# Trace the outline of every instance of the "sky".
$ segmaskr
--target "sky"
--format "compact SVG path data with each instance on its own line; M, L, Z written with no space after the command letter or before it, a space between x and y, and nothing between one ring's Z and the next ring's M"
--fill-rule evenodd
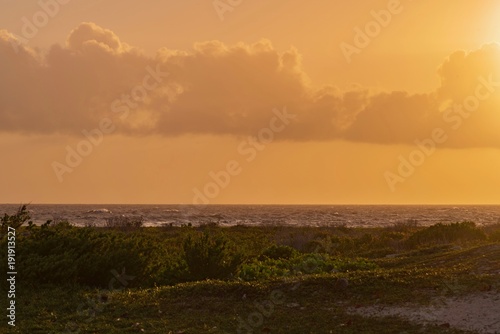
M500 27L500 5L499 1L362 0L350 3L337 1L261 0L152 0L145 2L126 0L0 0L0 203L179 204L500 204Z

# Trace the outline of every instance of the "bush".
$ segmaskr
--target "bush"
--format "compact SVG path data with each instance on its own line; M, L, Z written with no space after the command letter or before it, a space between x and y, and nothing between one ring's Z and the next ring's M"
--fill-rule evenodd
M414 233L408 238L407 243L408 246L413 247L441 244L447 244L457 242L465 242L486 240L486 234L472 222L463 222L459 223L445 224L439 223L418 231Z
M237 251L235 245L222 233L205 231L192 233L187 236L183 243L184 257L189 273L189 278L192 280L217 279L226 279L236 275L244 259L243 254Z
M174 268L177 263L174 257L169 257L162 245L152 237L140 233L128 234L116 231L109 231L74 227L68 224L57 224L59 225L33 228L29 233L19 235L16 250L19 271L23 272L23 282L30 284L50 283L55 284L80 284L90 286L108 288L111 281L115 278L115 286L122 287L116 279L116 275L124 273L128 276L134 276L133 280L127 282L127 286L152 286L155 282L172 283L165 278L158 275L167 271L166 266L171 264Z
M299 253L293 248L288 246L278 245L273 245L268 248L262 253L261 258L263 261L265 258L272 259L289 259L297 255Z

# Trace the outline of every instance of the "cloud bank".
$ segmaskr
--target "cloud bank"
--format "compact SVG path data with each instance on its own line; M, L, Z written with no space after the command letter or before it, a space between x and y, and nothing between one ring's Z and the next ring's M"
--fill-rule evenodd
M15 48L19 43L11 33L0 30L0 131L47 134L57 133L81 135L82 131L95 128L103 118L111 118L116 125L116 132L128 135L160 134L166 136L176 136L184 134L208 134L241 136L254 135L269 123L274 108L285 107L296 116L293 123L280 135L280 139L300 141L315 140L340 140L384 144L412 144L415 140L428 137L436 127L448 130L450 139L444 145L451 147L500 147L500 46L488 45L469 53L459 51L449 56L437 70L442 83L433 93L417 94L403 91L377 92L361 87L344 90L328 86L314 89L301 65L301 56L295 48L279 53L267 39L250 45L242 43L230 46L216 40L195 44L192 50L160 49L153 58L123 42L111 31L90 23L82 23L70 33L65 46L54 45L44 53L22 46ZM470 97L478 93L489 95L472 109Z

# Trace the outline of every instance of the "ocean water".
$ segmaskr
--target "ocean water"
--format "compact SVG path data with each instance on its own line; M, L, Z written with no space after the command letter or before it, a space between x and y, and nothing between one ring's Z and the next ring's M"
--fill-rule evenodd
M158 226L171 224L177 226L190 223L196 225L203 223L215 222L228 226L241 224L250 225L270 225L321 226L344 225L350 227L378 227L413 221L420 225L426 226L441 222L445 223L449 222L472 221L480 225L488 225L500 222L500 205L473 206L385 205L213 205L205 206L183 205L42 205L30 204L28 208L35 224L40 224L50 220L60 221L66 220L77 226L84 226L88 224L103 225L107 218L116 216L143 217L146 226ZM13 214L20 205L0 204L0 214L6 213Z

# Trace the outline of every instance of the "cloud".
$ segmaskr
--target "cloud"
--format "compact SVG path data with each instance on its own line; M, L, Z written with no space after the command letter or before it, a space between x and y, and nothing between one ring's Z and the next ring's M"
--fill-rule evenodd
M437 90L441 98L450 98L456 100L462 100L469 95L473 94L478 82L478 77L482 76L486 78L493 74L498 79L500 79L500 46L496 44L485 45L480 49L468 53L465 51L457 51L450 55L438 69L438 73L441 80L441 87Z
M195 44L191 50L160 49L153 58L123 42L111 31L90 23L82 23L71 32L65 46L55 45L43 54L23 45L15 52L15 36L0 30L0 131L7 132L81 134L82 130L96 128L103 117L112 118L118 133L133 135L160 134L166 136L189 134L208 134L241 136L254 135L269 123L274 108L285 107L297 116L292 124L278 138L285 140L340 140L385 144L412 144L415 140L428 137L434 128L440 127L450 131L450 140L444 144L453 147L500 147L499 117L500 87L495 86L488 99L458 125L458 113L449 109L475 94L481 78L495 82L500 79L500 47L492 44L470 53L462 51L451 54L437 70L442 84L431 94L412 94L404 91L374 92L360 86L344 90L329 86L314 89L301 64L301 56L295 48L279 53L267 39L250 45L241 43L229 46L219 41L209 41ZM154 72L161 73L161 80L145 79Z
M353 141L370 142L388 144L394 143L398 144L403 143L410 143L422 136L428 136L432 128L441 125L441 119L434 102L430 96L423 94L417 94L411 95L406 92L398 91L400 92L382 93L370 97L369 102L353 122L346 133L346 138Z
M85 51L94 48L99 48L115 54L125 52L131 48L127 45L122 43L118 37L110 30L104 29L93 23L86 22L81 24L75 29L71 33L67 41L67 45L69 49L77 51Z
M17 54L13 47L13 37L4 31L0 33L0 131L11 131L43 133L64 133L79 134L83 129L94 128L101 118L109 112L109 102L143 77L144 68L152 62L135 50L121 44L116 36L92 24L83 23L69 35L67 46L54 45L44 56L25 46L20 46Z

